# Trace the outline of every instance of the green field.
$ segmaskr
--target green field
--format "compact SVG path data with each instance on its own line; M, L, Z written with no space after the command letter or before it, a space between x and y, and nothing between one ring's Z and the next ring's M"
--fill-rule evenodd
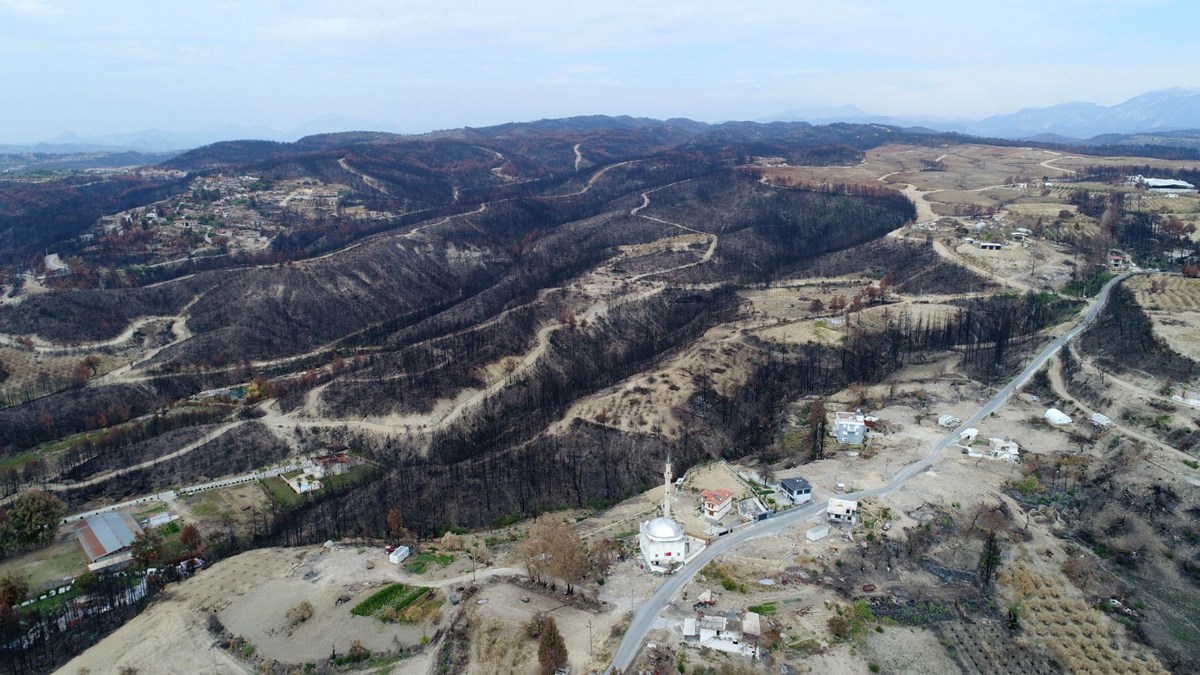
M373 473L378 471L377 467L370 464L360 464L360 465L352 467L344 474L335 476L329 476L322 480L323 486L331 488L340 488L356 484L365 480Z
M435 563L443 567L447 566L453 562L455 558L452 554L441 554L434 552L425 552L416 556L404 565L404 570L412 574L420 574L424 573L431 563Z
M298 494L280 477L277 476L266 479L262 482L269 492L273 501L283 508L291 508L299 504L302 496Z
M351 614L358 616L376 616L389 608L398 613L426 594L429 590L428 588L395 583L387 586L373 594L358 604L351 610Z

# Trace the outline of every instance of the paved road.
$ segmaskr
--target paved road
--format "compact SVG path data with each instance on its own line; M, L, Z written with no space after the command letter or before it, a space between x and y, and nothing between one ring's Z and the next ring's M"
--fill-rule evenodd
M635 612L608 672L629 668L640 649L643 640L661 611L708 562L749 540L780 533L818 515L826 509L825 503L815 502L809 505L748 527L717 540L687 566L666 579L662 586ZM911 478L929 468L941 459L946 448L958 439L962 429L973 427L999 408L1069 341L1091 326L1106 303L1112 287L1135 273L1126 272L1109 281L1102 289L1081 322L1048 345L1017 376L1001 389L978 411L953 431L935 443L929 455L923 459L906 466L895 474L891 481L883 486L846 495L846 499L860 499L888 494L898 489Z

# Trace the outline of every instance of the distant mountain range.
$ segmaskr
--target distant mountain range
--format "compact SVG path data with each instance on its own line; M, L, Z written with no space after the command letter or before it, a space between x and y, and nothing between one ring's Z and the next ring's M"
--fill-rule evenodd
M1172 88L1145 93L1113 106L1075 102L1040 108L1026 108L1010 114L992 116L979 120L950 119L933 116L891 116L875 114L851 105L790 110L756 121L761 123L786 122L875 124L934 132L950 132L991 138L1020 139L1079 145L1167 145L1200 148L1200 88ZM29 153L48 154L121 153L174 153L223 141L248 139L289 142L324 134L355 131L400 133L397 127L340 115L327 115L290 130L257 126L231 125L187 131L148 130L98 136L82 136L69 132L40 143L0 145L0 156ZM636 126L642 118L590 116L570 119L580 123L589 119L605 127L623 119ZM694 131L710 126L706 123L680 119L666 121ZM428 133L433 136L470 132L469 128ZM1190 130L1190 134L1173 133Z
M1093 103L1075 102L1040 108L1026 108L1010 114L992 116L981 120L954 120L929 116L898 117L873 114L853 106L792 110L758 121L805 121L817 124L840 122L883 124L908 127L919 126L941 131L964 133L978 136L1013 139L1038 138L1061 141L1076 141L1108 134L1141 134L1200 129L1200 88L1171 88L1146 93L1111 107Z
M152 153L177 152L222 141L250 139L258 140L293 141L303 137L319 134L354 130L397 131L393 126L340 115L325 115L290 130L262 126L228 125L186 131L150 129L128 133L82 136L69 131L42 142L18 144L0 144L0 154L37 153L69 154L103 152L129 152Z

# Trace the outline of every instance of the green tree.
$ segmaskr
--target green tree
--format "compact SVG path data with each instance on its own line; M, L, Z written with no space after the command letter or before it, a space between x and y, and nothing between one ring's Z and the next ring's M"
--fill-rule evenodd
M0 527L5 531L0 534L0 540L8 547L43 546L54 540L67 509L62 501L50 493L36 489L27 491L19 496L7 512L7 519L0 518Z
M157 530L152 528L145 531L134 539L131 547L131 551L134 558L145 567L149 567L161 557L164 538Z
M553 618L548 618L545 623L539 639L538 656L542 675L549 675L559 668L567 665L568 653L563 639Z

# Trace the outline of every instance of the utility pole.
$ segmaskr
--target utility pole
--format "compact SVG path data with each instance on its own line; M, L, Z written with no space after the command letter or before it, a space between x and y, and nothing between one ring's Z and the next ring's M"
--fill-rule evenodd
M593 625L592 621L589 617L588 625L589 633L589 658L593 657L593 632L592 634Z

